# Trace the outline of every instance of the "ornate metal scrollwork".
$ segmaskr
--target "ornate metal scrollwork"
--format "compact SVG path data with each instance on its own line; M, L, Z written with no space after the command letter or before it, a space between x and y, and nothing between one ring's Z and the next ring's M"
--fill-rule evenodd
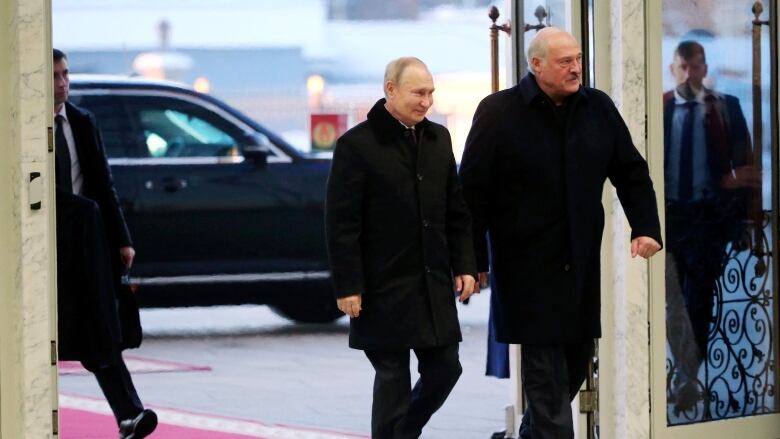
M742 245L730 245L726 250L726 262L723 272L714 289L713 317L710 325L706 357L701 366L695 385L696 392L693 404L682 406L676 403L681 397L675 387L679 371L675 358L668 354L666 364L667 378L668 424L673 425L776 412L776 369L777 359L774 350L774 337L777 332L774 297L772 289L773 271L766 267L773 267L772 243L767 231L771 230L770 212L764 211L762 226L759 233L754 233L754 227L745 230Z

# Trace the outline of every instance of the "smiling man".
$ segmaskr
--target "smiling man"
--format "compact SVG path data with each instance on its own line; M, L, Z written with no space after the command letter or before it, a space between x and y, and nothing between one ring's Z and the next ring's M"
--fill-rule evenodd
M494 276L492 295L497 341L522 345L521 371L528 404L520 429L521 439L573 438L570 403L584 381L593 349L593 339L600 337L600 248L604 222L602 194L606 178L613 182L631 227L631 256L651 257L662 247L655 194L646 163L632 143L628 129L610 98L605 93L581 85L582 57L579 44L569 33L550 27L538 33L528 48L529 73L517 86L486 97L476 111L461 165L461 178L465 198L473 216L476 255L480 279L485 279L489 268ZM492 254L489 267L487 236Z
M334 154L326 199L326 226L329 256L338 306L350 319L349 347L363 350L376 371L371 423L373 439L407 439L419 437L425 424L445 400L462 372L457 352L461 336L455 304L456 293L462 302L474 292L476 269L473 253L470 218L460 190L450 136L446 128L425 118L433 102L434 83L430 72L418 58L404 57L388 63L384 84L385 98L378 101L368 114L368 120L355 126L339 139ZM410 349L418 357L420 377L414 388L410 388Z

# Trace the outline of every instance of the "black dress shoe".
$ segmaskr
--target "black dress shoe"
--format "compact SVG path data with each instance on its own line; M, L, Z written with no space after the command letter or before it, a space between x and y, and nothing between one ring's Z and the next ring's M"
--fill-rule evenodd
M156 413L149 409L144 409L139 415L132 419L127 419L120 422L119 437L121 439L140 439L146 437L154 431L158 422Z

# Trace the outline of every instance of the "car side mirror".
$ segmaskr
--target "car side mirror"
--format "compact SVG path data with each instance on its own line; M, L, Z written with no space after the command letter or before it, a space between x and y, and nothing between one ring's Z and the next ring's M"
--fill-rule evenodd
M270 142L266 137L253 134L246 134L243 150L243 154L246 159L254 162L257 167L264 168L267 164L270 151Z

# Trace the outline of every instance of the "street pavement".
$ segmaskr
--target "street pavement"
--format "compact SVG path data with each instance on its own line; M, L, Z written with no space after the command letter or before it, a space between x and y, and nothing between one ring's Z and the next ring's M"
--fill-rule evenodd
M190 413L204 414L257 423L326 430L369 436L373 370L363 353L347 347L347 318L328 325L307 325L295 324L275 315L266 306L246 306L141 310L145 339L142 348L125 352L130 357L153 360L150 364L178 364L184 367L155 373L153 367L133 375L138 392L145 404ZM493 431L503 428L503 409L510 399L508 381L484 376L489 292L473 297L468 306L458 305L464 339L460 349L463 375L447 401L424 430L422 438L445 438L470 439L489 438ZM60 392L68 397L103 398L93 376L69 373L60 377Z

